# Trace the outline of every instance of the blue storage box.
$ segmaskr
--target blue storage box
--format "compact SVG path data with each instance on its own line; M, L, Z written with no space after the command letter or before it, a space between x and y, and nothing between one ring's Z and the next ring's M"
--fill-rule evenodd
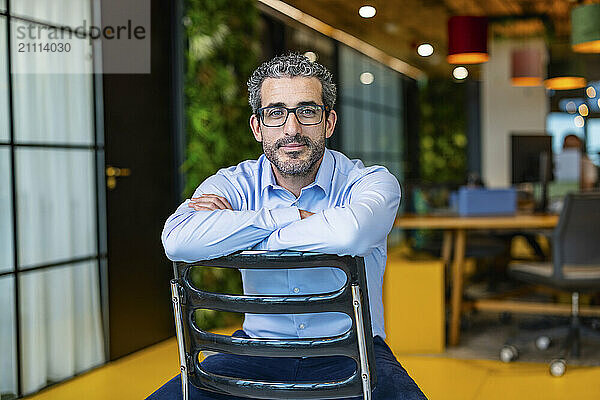
M488 189L461 187L451 198L451 206L461 216L494 215L504 215L515 214L517 207L517 194L515 189Z

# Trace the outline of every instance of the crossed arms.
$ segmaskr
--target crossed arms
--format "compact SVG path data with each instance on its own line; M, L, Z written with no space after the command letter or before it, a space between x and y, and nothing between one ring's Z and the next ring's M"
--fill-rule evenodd
M226 209L233 210L233 209L226 198L215 194L203 194L198 197L192 197L188 203L188 207L192 208L197 211L225 210ZM315 213L299 209L300 216L301 220Z
M394 176L382 169L368 174L358 179L351 187L344 205L311 212L292 206L287 206L270 209L264 207L254 210L247 210L247 200L243 189L221 174L213 175L200 185L191 200L186 200L166 221L162 235L162 241L167 255L171 260L188 262L219 257L244 249L271 250L288 250L311 251L344 255L365 255L384 240L392 227L400 200L400 187Z

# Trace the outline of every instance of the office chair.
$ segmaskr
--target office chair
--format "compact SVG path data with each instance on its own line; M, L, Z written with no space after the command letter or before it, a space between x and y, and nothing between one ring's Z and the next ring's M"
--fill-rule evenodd
M517 280L546 287L571 292L571 312L568 326L553 329L549 332L538 337L535 343L538 349L545 350L552 341L550 334L567 334L559 356L550 362L550 373L555 376L561 376L566 372L567 356L579 357L581 335L595 335L599 333L581 324L579 317L579 294L583 292L596 292L600 290L600 192L567 194L558 223L553 233L552 261L547 263L514 263L509 266L509 275ZM508 341L501 350L500 355L501 360L508 362L515 360L518 355L518 349Z
M228 395L264 399L332 399L361 396L366 400L371 399L371 392L376 383L370 313L363 258L291 251L243 251L225 257L192 263L174 262L175 278L171 281L172 297L180 362L183 399L188 400L188 384L207 390ZM343 287L333 292L307 295L235 295L206 292L194 287L190 280L190 269L195 266L206 266L242 269L289 269L319 267L335 267L345 272L347 279ZM202 330L195 324L194 313L198 308L243 313L278 314L332 312L346 313L352 320L351 330L334 337L297 339L240 338L214 334ZM278 357L345 356L353 358L357 365L354 374L339 381L304 383L289 383L260 381L223 376L205 371L199 361L200 351L212 351L253 356Z

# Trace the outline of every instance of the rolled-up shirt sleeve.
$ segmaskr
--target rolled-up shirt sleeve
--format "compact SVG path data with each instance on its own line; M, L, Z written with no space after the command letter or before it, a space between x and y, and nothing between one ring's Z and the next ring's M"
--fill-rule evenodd
M275 250L290 249L302 251L312 251L342 255L366 255L379 243L386 238L392 228L400 202L401 194L400 186L396 178L385 169L381 168L362 177L353 184L346 204L322 210L309 217L289 224L274 231L263 241L256 245L254 249Z
M204 194L215 194L226 198L234 210L196 211L188 206L190 199L185 200L167 220L164 226L161 238L167 257L173 261L180 261L191 262L219 257L236 251L250 248L267 237L276 230L284 227L300 219L299 209L295 206L281 207L273 209L261 208L257 210L244 210L244 197L238 188L225 176L216 174L204 181L196 190L193 197L198 197Z

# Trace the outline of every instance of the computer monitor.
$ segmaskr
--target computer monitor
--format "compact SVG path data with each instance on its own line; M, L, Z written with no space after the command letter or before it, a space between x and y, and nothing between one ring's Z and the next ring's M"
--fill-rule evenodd
M512 176L512 184L527 183L534 183L539 182L544 183L553 180L553 166L552 143L552 137L545 134L535 135L529 134L525 135L519 134L511 134Z
M548 204L548 182L553 180L553 166L552 143L552 137L546 134L532 135L511 134L512 164L512 184L525 183L534 183L539 182L541 185L542 193L536 208L537 211L546 212Z

